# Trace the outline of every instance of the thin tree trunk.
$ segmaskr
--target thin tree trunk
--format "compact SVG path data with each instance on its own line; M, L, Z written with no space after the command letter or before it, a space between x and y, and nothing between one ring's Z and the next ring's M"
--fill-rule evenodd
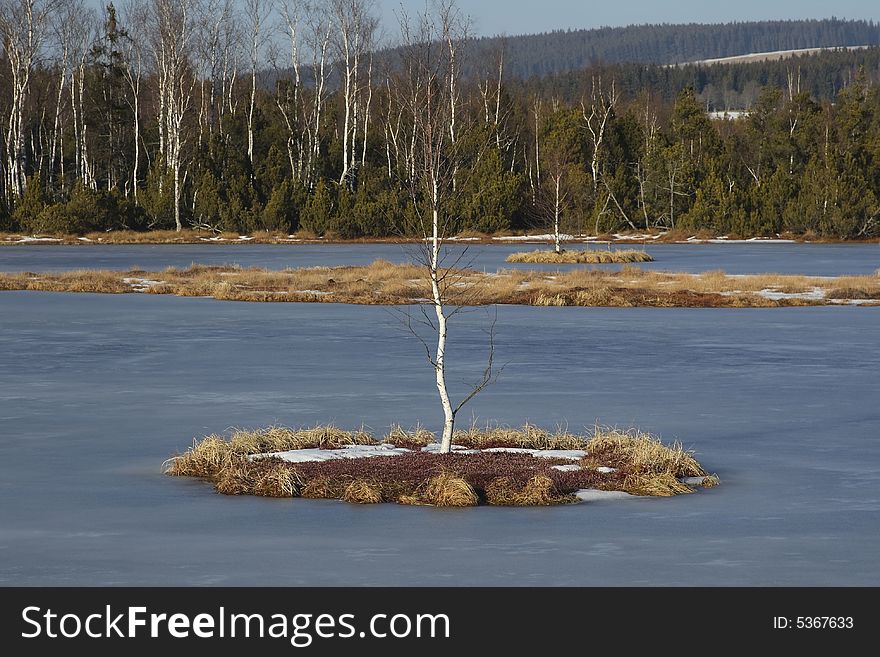
M555 179L555 192L554 215L554 233L555 251L557 254L562 253L560 234L561 197L560 194L561 176L557 175Z
M440 251L439 192L436 179L433 184L433 201L431 267L431 278L433 303L437 320L437 327L438 341L434 366L436 378L436 384L444 414L444 427L441 442L440 453L451 453L452 438L454 430L455 414L450 400L446 383L445 368L445 354L448 331L447 322L440 285Z

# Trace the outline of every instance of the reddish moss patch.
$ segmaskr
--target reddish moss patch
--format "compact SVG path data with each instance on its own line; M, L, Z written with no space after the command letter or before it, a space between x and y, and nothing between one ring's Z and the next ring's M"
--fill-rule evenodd
M402 497L418 498L430 480L445 474L451 474L462 479L472 487L482 504L521 506L558 504L573 501L568 496L583 488L618 489L626 476L623 471L604 475L593 469L566 471L554 469L554 465L571 464L572 460L539 458L526 454L499 452L485 452L474 454L438 454L423 452L415 452L396 456L332 460L318 462L288 463L279 459L261 459L248 462L246 475L241 473L241 463L231 472L222 472L217 479L218 492L229 494L244 494L249 483L265 481L267 472L275 479L298 482L297 489L302 497L345 500L359 503L396 502ZM289 470L292 476L286 479L278 475L278 470ZM258 487L252 486L251 494L265 495Z

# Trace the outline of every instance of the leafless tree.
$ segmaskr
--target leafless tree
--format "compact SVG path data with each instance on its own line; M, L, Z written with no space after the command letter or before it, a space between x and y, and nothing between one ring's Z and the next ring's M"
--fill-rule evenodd
M271 8L268 0L245 0L245 14L248 36L248 43L251 84L247 117L247 124L248 142L247 153L249 162L253 166L254 132L253 126L257 89L257 75L261 60L261 52L269 36L267 26Z
M24 111L30 91L31 77L42 51L48 32L50 18L59 0L0 0L0 38L3 42L7 62L10 72L12 95L6 127L6 166L5 187L10 201L24 194L26 182Z
M144 74L144 43L136 36L145 33L148 20L148 12L142 3L132 0L128 0L123 9L123 19L133 37L125 40L124 67L123 73L127 83L129 92L128 101L132 114L132 129L134 150L131 175L131 193L136 203L138 199L141 144L141 87Z
M217 133L222 135L223 122L226 106L226 92L229 85L230 67L237 64L236 50L239 43L239 31L237 27L237 15L233 0L204 0L198 5L197 28L195 38L199 69L200 102L199 113L199 143L203 140L205 132L212 136Z
M341 74L343 123L342 138L343 142L341 184L346 182L357 162L357 136L362 124L364 131L362 152L366 147L368 124L369 105L372 94L372 58L370 54L374 46L374 39L378 24L375 14L375 0L330 0L329 7L334 26L334 41L336 57L342 68ZM362 120L358 114L364 115Z
M182 229L180 209L182 190L187 175L183 165L183 150L185 145L184 120L191 106L195 80L189 59L191 46L194 14L194 0L153 0L150 9L150 41L153 53L159 94L159 154L167 171L173 178L173 200L175 224L178 231Z
M467 34L467 23L451 1L445 0L437 5L435 13L424 12L411 22L404 14L401 19L403 65L397 91L409 125L413 150L413 168L410 182L413 201L418 211L423 241L422 261L430 274L432 315L421 305L422 316L437 338L434 346L422 340L433 372L444 416L440 452L450 453L457 412L494 380L497 373L493 367L494 345L491 330L489 358L481 380L474 385L458 404L454 405L448 392L446 358L450 318L463 307L449 304L453 296L461 303L464 294L457 284L461 256L449 265L445 262L443 244L450 231L451 219L448 204L457 191L455 176L462 167L462 148L456 132L462 128L459 110L459 60L456 49Z
M590 138L591 154L590 164L594 193L598 188L601 165L601 154L609 121L619 100L614 79L607 90L603 85L602 77L595 77L591 79L590 101L585 100L581 103L583 118Z

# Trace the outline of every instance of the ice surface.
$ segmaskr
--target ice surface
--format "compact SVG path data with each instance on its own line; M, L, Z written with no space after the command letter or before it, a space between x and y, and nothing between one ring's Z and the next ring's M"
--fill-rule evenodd
M463 410L469 421L552 427L564 421L572 432L599 425L635 426L695 450L700 463L721 477L721 487L672 498L534 509L480 508L451 513L428 508L221 496L207 482L161 475L161 463L202 436L236 427L330 423L353 430L364 424L379 435L396 422L438 431L442 420L433 379L421 345L406 336L386 308L329 304L246 304L150 295L105 295L4 292L0 295L0 573L1 585L733 585L878 586L877 521L880 514L880 411L875 401L880 360L880 310L830 306L747 310L499 307L495 360L507 364L501 378ZM812 257L814 274L864 265L861 253L877 253L877 245L844 247L848 262L819 247L761 245L753 248L774 256L753 260L748 247L716 247L740 255L751 271L799 267ZM485 359L484 313L459 314L450 325L450 381L455 398L482 375ZM46 249L90 254L100 261L105 247L0 247L0 258L37 249L23 269L38 269ZM168 259L164 246L121 255L146 268L149 252ZM681 246L689 259L716 252L713 246ZM199 257L170 245L185 266ZM367 262L388 251L359 252Z
M146 245L84 245L30 244L25 248L0 248L0 271L66 271L82 269L128 270L135 267L148 271L159 271L170 266L185 268L195 262L208 265L236 264L278 270L291 267L366 265L380 258L395 262L412 261L417 255L417 246L396 244L304 244L260 245L235 240L235 243L222 243ZM655 258L655 262L638 264L643 269L689 272L724 271L730 274L766 273L799 274L816 276L871 275L880 267L877 244L793 244L776 242L723 240L719 243L679 244L650 243L642 247ZM511 253L534 250L534 246L520 242L489 244L449 244L450 263L465 249L469 249L461 262L481 271L492 272L502 269L528 268L554 272L584 268L619 269L621 265L542 265L505 263Z

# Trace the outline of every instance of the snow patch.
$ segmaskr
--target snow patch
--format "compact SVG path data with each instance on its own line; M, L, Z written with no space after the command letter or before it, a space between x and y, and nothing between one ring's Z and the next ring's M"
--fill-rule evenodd
M541 241L554 241L556 237L552 234L543 234L539 235L507 236L493 237L494 240L506 242L518 242ZM560 234L560 240L567 241L571 241L575 239L575 236L567 234Z
M635 499L638 497L622 491L607 491L595 489L580 489L575 494L580 501L589 502L614 500Z
M453 444L451 449L454 453L461 454L475 454L480 452L480 450L472 449L459 445ZM421 452L434 453L440 453L440 443L432 443L422 448Z
M483 450L490 453L496 453L501 452L519 454L525 454L540 458L579 460L586 456L586 452L582 450L542 450L523 448L497 447Z
M338 449L325 450L319 449L304 449L255 455L250 458L254 460L264 458L279 458L290 463L320 462L333 460L365 458L402 455L410 452L410 450L386 444L379 445L353 445Z
M14 241L20 243L37 243L41 242L46 243L55 243L63 241L59 238L39 237L28 236L24 236L19 239Z
M132 286L132 291L142 293L147 291L151 287L165 283L164 281L160 281L142 278L127 277L122 279L123 283Z
M825 291L820 287L812 287L809 291L801 293L786 293L770 288L764 289L758 292L758 295L766 299L773 300L797 299L815 301L820 301L825 299Z
M565 472L573 472L582 470L582 466L575 464L566 464L562 465L557 465L551 466L551 469L557 470Z
M617 472L617 469L611 467L601 466L596 468L596 471L603 474L611 474Z
M868 306L877 305L879 303L877 300L869 299L828 299L829 303L836 305L864 306Z

